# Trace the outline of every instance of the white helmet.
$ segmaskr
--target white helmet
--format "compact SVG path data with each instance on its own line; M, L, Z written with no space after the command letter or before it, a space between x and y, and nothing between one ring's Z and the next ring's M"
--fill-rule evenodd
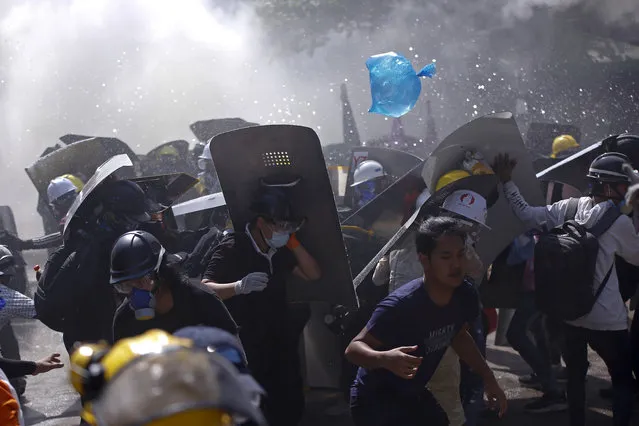
M487 203L485 198L474 191L466 190L457 190L448 196L443 203L442 208L452 213L459 215L479 224L488 229L492 229L486 225L487 211Z
M358 165L355 170L353 174L353 179L354 181L351 187L382 177L387 176L382 166L379 162L371 160L365 160Z
M56 202L55 201L59 199L65 195L78 192L78 188L74 184L72 181L64 177L60 176L53 179L50 183L47 189L47 193L50 205Z

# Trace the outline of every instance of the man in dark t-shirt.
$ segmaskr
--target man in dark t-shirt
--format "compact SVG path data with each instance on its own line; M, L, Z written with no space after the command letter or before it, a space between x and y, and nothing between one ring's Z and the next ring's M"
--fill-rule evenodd
M303 381L298 350L300 336L307 318L299 319L299 312L292 309L287 301L286 284L288 278L292 273L305 280L319 279L320 269L315 260L298 241L294 233L304 222L294 216L286 192L280 188L265 188L255 199L252 207L255 217L245 228L226 235L213 252L204 276L203 284L216 292L225 303L240 328L240 337L246 352L248 364L254 377L263 387L267 394L264 411L269 424L281 426L293 426L299 424L304 411Z
M484 378L487 394L493 403L498 403L502 415L506 408L506 398L468 331L468 327L479 315L478 294L471 284L464 279L468 260L466 252L469 237L460 221L447 217L435 217L427 220L421 225L416 238L417 251L424 270L424 277L413 281L392 293L378 305L366 327L355 337L346 350L346 358L360 367L351 391L351 411L356 426L389 426L393 425L414 426L429 424L435 426L448 424L446 416L425 387L447 348L451 346L463 361Z

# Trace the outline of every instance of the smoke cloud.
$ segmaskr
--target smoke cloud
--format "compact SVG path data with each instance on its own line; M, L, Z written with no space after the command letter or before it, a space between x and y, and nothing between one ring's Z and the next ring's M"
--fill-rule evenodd
M542 107L527 106L525 98L515 104L498 101L504 93L519 92L535 96L539 83L530 77L559 38L571 42L581 36L550 31L550 20L540 22L533 30L524 29L516 39L499 40L491 36L491 30L516 26L521 20L533 17L536 9L546 7L559 12L575 5L602 12L608 22L625 22L639 17L639 8L634 0L599 2L595 0L510 0L402 2L374 32L357 32L348 37L333 33L327 45L309 54L285 54L273 48L272 33L248 6L232 14L213 7L211 0L5 0L0 3L0 68L1 178L10 184L0 185L0 203L13 206L22 236L34 236L42 231L36 208L36 193L24 170L46 147L54 144L59 136L68 133L119 137L139 153L145 153L162 142L174 139L194 139L187 125L197 120L237 116L253 122L302 124L314 128L324 143L342 142L339 87L345 80L363 140L390 133L390 120L366 112L371 104L365 60L371 55L393 50L412 59L417 69L436 58L439 70L436 79L424 81L421 102L403 119L407 133L421 138L425 133L425 101L431 98L440 138L472 118L498 110L537 108L536 112L553 121L569 119L557 101ZM565 98L575 103L575 93L567 93ZM285 22L278 31L286 32Z

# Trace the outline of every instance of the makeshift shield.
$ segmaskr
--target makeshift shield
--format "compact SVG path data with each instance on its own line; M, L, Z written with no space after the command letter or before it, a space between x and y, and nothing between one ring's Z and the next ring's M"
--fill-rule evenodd
M360 163L366 160L372 160L380 163L391 182L393 182L404 175L423 161L421 158L409 153L392 149L376 147L357 147L352 150L352 157L347 177L344 198L344 205L353 208L354 204L354 188L351 186L354 180L353 176L356 168Z
M223 119L215 119L198 121L190 125L191 130L198 140L204 143L208 142L213 137L220 134L247 127L258 126L257 123L248 122L240 118L225 118Z
M72 143L54 151L40 158L25 170L40 195L47 201L47 187L53 178L66 174L81 174L85 176L92 176L98 167L114 156L121 154L127 155L132 162L137 162L137 157L128 145L116 138L107 138L97 137ZM135 176L132 170L131 177Z
M477 193L486 198L494 191L498 183L496 176L492 175L475 175L455 182L446 186L430 196L422 206L412 214L390 239L386 243L382 248L355 277L353 282L356 287L360 285L373 270L381 258L393 249L396 245L400 244L402 239L406 236L409 229L421 220L429 217L438 214L440 207L449 195L458 190L469 190ZM490 231L482 228L481 233L486 238L490 238L490 236L486 236ZM478 248L478 253L481 259L482 255Z
M481 117L461 127L445 138L426 161L422 175L429 188L436 187L437 182L444 173L454 169L459 169L466 151L475 151L481 153L486 161L491 162L498 153L506 153L518 162L513 174L513 180L519 188L524 198L532 205L543 205L544 200L539 183L536 179L532 163L516 123L511 113L505 112ZM514 214L509 204L502 196L493 205L489 205L487 225L493 229L481 238L477 245L476 250L485 266L490 265L503 250L511 243L513 239L527 230L524 225ZM491 285L487 283L482 288L482 292L491 292ZM500 295L495 295L498 304Z
M289 295L294 301L322 301L352 307L357 307L357 300L353 286L330 182L319 139L312 129L300 126L282 125L270 125L244 128L213 137L210 147L212 156L228 209L235 229L242 230L253 217L249 208L253 197L262 180L272 182L279 180L291 182L299 178L299 183L289 189L296 214L307 218L307 223L299 232L299 239L318 262L322 270L322 278L311 285L292 279Z
M131 160L126 154L121 154L111 158L98 167L93 175L87 182L68 211L63 232L64 239L67 240L69 232L84 213L85 207L87 207L91 199L91 195L98 186L105 181L118 173L118 177L122 177L128 173L122 173L123 169L134 166Z
M627 140L619 144L616 143L616 136L611 136L586 148L548 168L538 173L537 178L543 181L550 181L559 182L570 185L584 193L589 190L589 184L587 176L590 164L596 157L606 152L619 152L627 155L630 159L635 169L639 167L639 143L629 140Z
M415 197L409 194L419 194L426 187L421 176L422 162L415 167L395 182L379 195L356 212L341 222L344 235L353 241L347 241L349 249L349 257L352 275L358 275L361 271L370 261L370 250L379 251L396 233L413 212L415 204ZM369 235L351 232L352 229L362 229ZM357 243L364 240L364 245Z

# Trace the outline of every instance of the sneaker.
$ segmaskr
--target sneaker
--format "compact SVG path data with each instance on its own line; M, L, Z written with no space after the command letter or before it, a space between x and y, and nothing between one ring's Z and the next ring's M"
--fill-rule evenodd
M525 411L531 413L544 413L564 411L568 408L568 404L564 395L544 394L542 397L524 406Z
M519 377L519 382L522 386L530 388L537 390L541 390L542 386L537 375L533 372L532 374L524 376Z

